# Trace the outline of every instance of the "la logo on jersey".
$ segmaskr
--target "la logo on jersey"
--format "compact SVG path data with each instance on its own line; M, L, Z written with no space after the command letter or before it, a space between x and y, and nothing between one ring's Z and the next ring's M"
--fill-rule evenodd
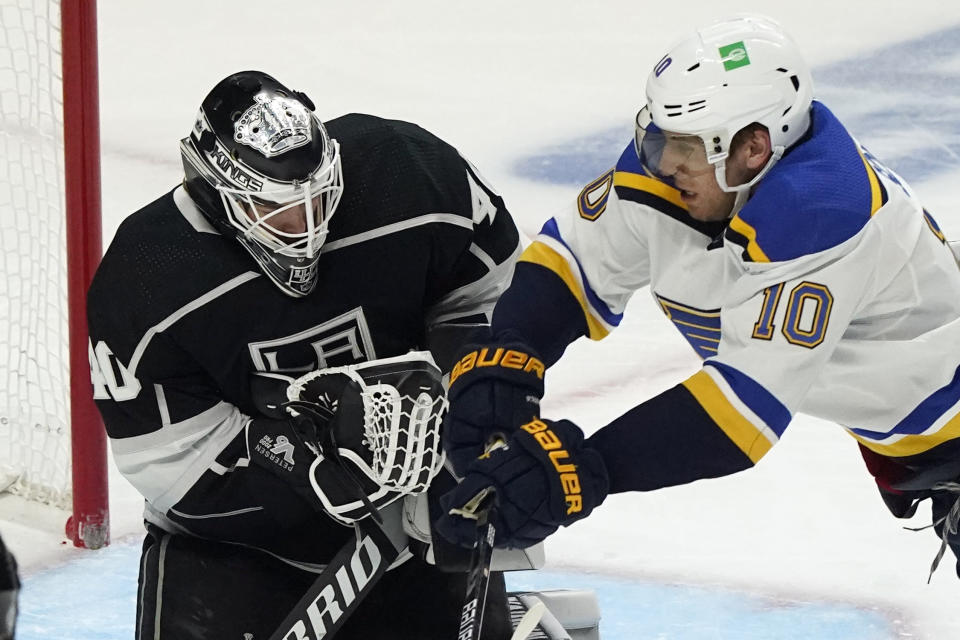
M262 372L306 372L376 359L371 332L360 306L337 317L295 334L265 341L248 343L248 347L252 363L255 369Z

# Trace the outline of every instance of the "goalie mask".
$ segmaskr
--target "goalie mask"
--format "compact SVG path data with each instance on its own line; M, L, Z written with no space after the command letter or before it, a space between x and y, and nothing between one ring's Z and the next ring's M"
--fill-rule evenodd
M447 403L440 372L428 352L412 352L407 355L312 372L292 382L287 390L287 410L293 415L304 413L330 417L326 436L321 438L321 450L310 471L310 481L326 512L341 523L350 524L369 515L369 507L364 504L364 498L377 507L383 507L401 497L425 492L443 464L444 457L440 445L440 427Z
M315 114L313 102L302 93L289 89L268 75L255 71L246 71L229 76L216 85L203 101L191 134L180 142L187 192L218 231L237 240L249 252L263 271L283 292L296 298L309 294L315 286L320 249L328 233L328 224L344 191L339 146Z
M743 15L703 28L671 47L654 68L647 80L647 104L637 113L635 151L648 174L672 185L671 176L664 166L675 165L679 153L692 166L714 171L720 188L728 192L738 192L744 200L748 190L764 176L790 146L797 142L809 127L812 98L812 79L808 67L792 39L772 20L758 15ZM769 132L773 154L766 166L747 184L727 185L726 162L734 134L752 123L763 124ZM664 161L665 155L670 155L673 162Z

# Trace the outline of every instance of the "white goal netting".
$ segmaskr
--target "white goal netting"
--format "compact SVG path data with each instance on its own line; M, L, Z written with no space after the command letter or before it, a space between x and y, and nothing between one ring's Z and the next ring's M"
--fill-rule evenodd
M61 50L59 2L31 0L0 0L0 457L0 489L68 509L71 497L65 219L64 215Z

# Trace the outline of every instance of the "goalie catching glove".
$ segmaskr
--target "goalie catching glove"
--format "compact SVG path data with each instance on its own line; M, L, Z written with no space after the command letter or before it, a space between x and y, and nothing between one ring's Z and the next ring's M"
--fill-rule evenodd
M606 498L608 490L608 479L605 466L599 453L585 446L582 431L570 421L535 419L521 426L506 442L497 442L470 465L461 484L441 498L444 513L434 525L435 531L454 544L470 548L475 542L477 522L469 507L480 494L486 494L492 488L497 499L489 518L496 531L495 547L525 548L541 541L559 528L585 517Z
M450 375L449 393L450 409L444 421L444 448L456 471L462 475L472 461L482 454L489 443L497 439L505 439L520 426L539 416L539 403L544 391L544 365L536 353L521 342L504 341L496 343L467 345L461 352Z
M372 507L383 507L404 496L424 492L444 463L439 441L440 424L446 405L440 372L429 353L414 352L403 356L311 372L293 381L287 389L288 402L283 406L291 417L285 421L252 421L248 426L248 447L253 460L269 468L314 500L319 499L324 511L339 522L348 525L369 515Z

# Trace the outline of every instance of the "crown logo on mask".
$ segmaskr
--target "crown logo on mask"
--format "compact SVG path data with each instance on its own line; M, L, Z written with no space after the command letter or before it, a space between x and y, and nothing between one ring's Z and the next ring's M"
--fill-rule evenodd
M268 158L276 156L309 143L311 139L311 114L304 105L297 101L286 97L261 93L254 96L255 103L244 112L234 125L234 141L249 146Z

